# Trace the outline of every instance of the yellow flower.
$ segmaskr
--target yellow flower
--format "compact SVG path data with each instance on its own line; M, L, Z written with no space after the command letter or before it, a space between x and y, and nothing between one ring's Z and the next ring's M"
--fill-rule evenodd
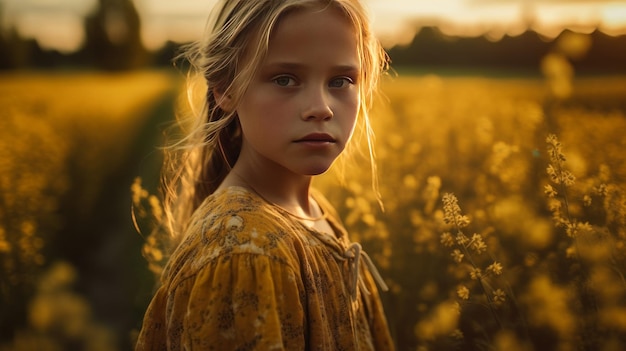
M141 200L147 198L148 194L147 190L142 187L142 181L141 177L136 177L131 187L132 200L133 204L137 206L140 204Z
M493 292L493 299L496 304L497 304L501 303L505 301L506 294L500 289L498 289Z
M163 214L163 210L160 201L157 196L151 195L148 197L148 201L151 207L151 212L155 219L160 222L162 220Z
M473 244L473 249L477 252L475 253L480 254L486 251L487 247L485 243L482 241L481 241Z
M454 245L454 240L452 236L449 232L446 232L442 234L441 235L440 239L441 238L440 242L446 247L450 247Z
M459 233L456 238L457 244L461 246L465 246L469 241L469 240L463 233Z
M468 226L470 223L470 218L464 215L458 215L456 218L456 222L455 222L458 227L461 228Z
M568 222L570 223L566 223L566 232L568 236L572 238L576 238L580 234L588 233L592 231L593 230L591 226L586 222L582 223L578 222Z
M482 278L482 274L481 269L474 267L473 267L470 272L470 275L471 279L476 280Z
M545 185L544 189L544 193L550 198L554 198L559 193L550 185Z
M461 210L458 204L458 201L454 194L449 193L445 193L442 198L444 215L444 223L451 224L459 228L467 226L470 222L468 217L461 214Z
M552 163L559 164L567 160L562 152L562 146L555 134L551 134L546 138L546 142L548 145L548 152L550 159Z
M457 294L460 298L464 300L468 300L470 292L468 288L464 286L460 286L457 290Z
M552 182L558 184L559 182L559 178L556 169L551 165L549 165L546 170L546 171L550 178Z
M576 177L569 171L565 170L566 171L562 171L561 177L561 181L564 185L568 186L572 186L575 182Z
M494 263L490 265L487 267L487 271L497 276L498 274L499 276L502 272L503 267L502 266L499 262L494 262Z
M456 249L451 253L451 255L455 261L455 262L459 263L462 262L464 255L465 254L462 254L460 250Z
M482 252L486 251L487 247L483 240L482 236L479 234L475 234L472 236L471 243L471 248L475 250L477 254L481 254Z
M566 186L570 186L574 184L576 178L571 172L564 169L563 165L566 159L562 151L561 143L557 139L555 135L552 134L547 137L546 141L548 145L548 152L551 164L547 168L547 173L552 181L557 184L562 184Z

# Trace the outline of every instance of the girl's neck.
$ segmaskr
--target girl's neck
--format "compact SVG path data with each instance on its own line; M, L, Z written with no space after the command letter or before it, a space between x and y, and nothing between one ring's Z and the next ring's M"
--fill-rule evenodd
M321 215L319 209L315 207L310 199L310 192L311 176L298 176L291 173L279 172L249 167L239 164L235 165L225 179L220 188L232 186L240 186L248 189L256 193L266 201L282 208L290 213L307 218L313 218Z

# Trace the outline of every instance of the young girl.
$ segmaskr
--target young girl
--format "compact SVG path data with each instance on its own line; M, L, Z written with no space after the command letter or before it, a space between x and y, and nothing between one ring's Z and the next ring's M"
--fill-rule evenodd
M367 111L379 77L387 65L387 56L373 35L360 0L222 0L212 14L206 39L188 49L190 61L206 81L205 101L188 134L173 150L168 169L166 207L168 230L181 241L171 256L162 276L162 284L147 310L136 350L392 350L393 346L376 284L386 291L386 286L360 245L350 241L334 210L321 194L311 188L312 177L325 172L346 147L358 121L369 132Z

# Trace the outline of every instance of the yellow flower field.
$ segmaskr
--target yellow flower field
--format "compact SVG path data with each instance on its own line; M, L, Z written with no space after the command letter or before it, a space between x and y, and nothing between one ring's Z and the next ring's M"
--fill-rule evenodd
M542 78L521 78L443 77L428 75L387 80L384 89L389 101L379 105L375 117L380 190L385 212L377 206L366 167L353 166L346 171L346 187L338 191L331 175L318 184L331 195L350 227L384 271L393 292L384 297L399 349L403 350L622 350L626 345L626 199L624 189L626 178L626 82L624 77L575 79L569 97L555 96Z
M385 99L378 102L373 113L380 193L385 211L377 204L367 160L359 155L315 182L336 205L350 232L372 256L391 289L383 297L398 350L623 350L626 346L626 208L624 189L626 178L626 77L585 77L576 79L568 95L556 95L543 78L495 78L464 76L404 75L384 80ZM144 247L129 218L131 200L143 224L158 206L142 186L153 192L154 168L129 166L144 163L145 153L158 145L159 123L174 113L161 101L172 98L180 82L167 72L144 72L118 75L92 74L5 74L0 76L0 229L1 302L0 350L59 350L71 347L99 350L128 350L150 296L153 279L142 253L153 262L163 259L152 236L147 236ZM113 228L125 228L122 233L100 228L108 219L90 225L99 240L79 240L74 221L102 217L102 197L111 202L112 220L120 221ZM111 274L101 271L100 264L124 260L131 262ZM73 243L87 244L92 261L66 249ZM106 312L109 301L126 295L128 308ZM123 250L126 235L134 244ZM143 183L131 181L136 176L142 177ZM119 171L125 176L111 180Z
M177 88L177 82L169 72L137 72L131 74L77 73L5 73L0 76L0 282L0 350L64 350L73 345L83 345L81 349L117 349L117 337L111 327L101 323L92 311L94 302L74 289L76 285L88 286L90 280L100 279L103 285L115 285L114 281L94 276L77 276L79 271L85 275L95 270L84 265L85 257L103 250L93 247L98 241L99 223L84 223L105 216L98 210L105 193L117 191L110 188L111 178L124 165L133 145L151 116L149 112L169 93ZM121 199L109 205L127 215L131 200ZM129 220L124 236L135 236ZM124 260L119 257L104 257L103 262ZM127 184L121 184L121 191L127 196ZM114 235L109 235L112 245L116 245Z

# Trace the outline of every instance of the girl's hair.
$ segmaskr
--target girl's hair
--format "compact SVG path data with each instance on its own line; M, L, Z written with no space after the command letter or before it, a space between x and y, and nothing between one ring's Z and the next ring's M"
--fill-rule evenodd
M355 28L358 52L361 66L360 88L361 102L358 118L360 131L366 136L373 174L375 178L375 167L372 140L373 135L368 116L368 112L381 75L388 68L388 57L373 34L368 16L359 0L220 0L212 11L203 40L186 46L179 57L190 63L189 82L194 82L194 77L203 80L201 99L194 98L195 84L187 84L187 95L190 108L186 116L180 116L178 125L184 137L167 147L162 175L162 189L164 193L165 226L173 240L172 245L177 245L188 224L190 217L205 198L216 190L238 158L242 137L235 108L221 109L226 101L218 101L219 97L228 97L228 106L236 107L245 92L267 52L273 29L285 14L296 9L333 7L340 10ZM198 100L201 106L194 108Z

